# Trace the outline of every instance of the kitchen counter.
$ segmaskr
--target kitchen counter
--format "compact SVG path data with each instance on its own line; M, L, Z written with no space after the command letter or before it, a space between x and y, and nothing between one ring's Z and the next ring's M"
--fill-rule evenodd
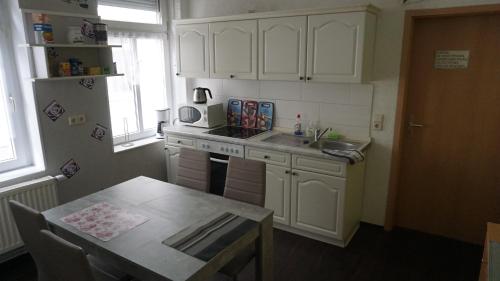
M262 141L271 136L285 132L278 130L269 131L247 139L241 139L222 136L212 135L205 133L210 129L178 125L174 126L170 126L164 127L165 136L175 135L199 139L209 140L254 147L291 153L322 158L343 162L347 162L346 159L328 155L317 149L305 147L297 147L266 142ZM369 138L363 140L345 139L345 141L355 141L363 144L361 148L362 151L366 151L371 141Z

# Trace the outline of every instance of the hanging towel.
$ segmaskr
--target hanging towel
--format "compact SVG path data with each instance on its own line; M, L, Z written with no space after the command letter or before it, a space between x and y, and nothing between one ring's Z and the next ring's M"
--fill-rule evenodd
M350 163L348 164L354 164L358 162L362 161L366 158L365 157L364 153L359 150L355 149L339 150L327 149L323 149L322 152L329 155L345 159Z

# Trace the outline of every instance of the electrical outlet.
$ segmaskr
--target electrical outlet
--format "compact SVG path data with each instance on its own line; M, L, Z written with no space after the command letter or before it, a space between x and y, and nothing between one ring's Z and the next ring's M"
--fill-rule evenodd
M383 114L376 114L373 116L372 125L372 129L375 130L379 130L377 131L383 130L383 126L384 116Z
M68 117L68 122L70 126L80 125L86 123L86 118L85 114L78 114L80 115L75 115Z

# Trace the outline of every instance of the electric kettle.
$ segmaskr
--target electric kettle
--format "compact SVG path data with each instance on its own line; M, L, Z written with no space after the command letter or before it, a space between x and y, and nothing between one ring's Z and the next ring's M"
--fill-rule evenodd
M206 93L207 91L211 99L213 98L210 90L211 89L199 87L194 89L193 90L193 102L196 104L205 104L207 101L207 99Z

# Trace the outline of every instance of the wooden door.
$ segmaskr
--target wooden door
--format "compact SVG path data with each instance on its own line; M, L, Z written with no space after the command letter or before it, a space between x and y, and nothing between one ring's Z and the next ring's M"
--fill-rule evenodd
M208 78L209 76L208 26L208 24L191 24L187 25L178 25L176 28L177 63L178 76L201 78Z
M291 17L264 19L259 20L259 80L278 80L295 81L304 80L306 63L306 46L307 16L299 16L297 17Z
M342 239L342 228L343 208L345 185L345 179L332 176L309 172L298 170L293 170L292 175L291 208L291 225L297 228L334 238Z
M265 207L274 211L274 221L277 222L288 225L290 224L290 199L291 177L291 173L289 168L268 164L266 167L266 194Z
M257 20L244 20L242 21L234 21L209 23L210 60L210 77L224 79L257 79Z
M415 19L407 92L407 106L404 118L406 125L404 136L399 185L396 204L396 225L465 241L481 243L484 236L487 221L500 222L500 58L500 14L487 14L483 15ZM468 60L463 58L468 54Z
M167 178L169 183L176 184L177 180L178 165L179 161L180 149L179 147L169 146L166 148L167 166Z
M307 80L314 82L340 82L338 83L358 82L362 81L363 53L365 42L365 21L366 13L358 12L356 13L345 13L309 16L308 21L307 70ZM374 16L370 16L373 21L372 25L374 28Z

